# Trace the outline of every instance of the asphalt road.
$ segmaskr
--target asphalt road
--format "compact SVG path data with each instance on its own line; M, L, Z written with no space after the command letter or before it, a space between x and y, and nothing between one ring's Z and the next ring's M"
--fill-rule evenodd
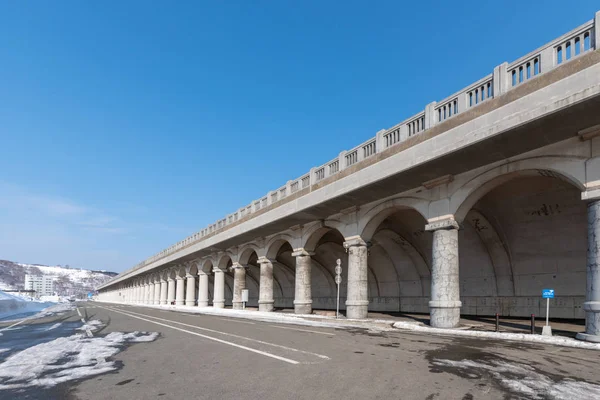
M600 377L597 372L600 352L588 350L476 339L464 339L396 332L372 332L356 329L340 329L287 325L134 307L89 302L79 304L79 309L86 319L99 319L107 326L96 334L103 335L113 331L127 332L138 331L160 332L160 338L153 342L133 344L114 358L122 365L118 371L63 385L49 393L58 398L79 399L293 399L470 399L573 398L582 399L600 389Z

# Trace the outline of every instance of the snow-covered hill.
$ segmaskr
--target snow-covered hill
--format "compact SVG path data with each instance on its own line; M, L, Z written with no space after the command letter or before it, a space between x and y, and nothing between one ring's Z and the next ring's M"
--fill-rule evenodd
M0 260L0 290L13 290L24 289L24 284L25 274L44 275L54 276L54 290L60 296L70 296L85 297L88 293L106 282L117 274L112 272L102 271L93 271L82 269L68 267L18 263L4 260Z

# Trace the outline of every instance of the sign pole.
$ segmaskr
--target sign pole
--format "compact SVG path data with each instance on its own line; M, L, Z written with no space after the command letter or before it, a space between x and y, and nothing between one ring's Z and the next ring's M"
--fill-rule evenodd
M340 294L341 275L342 271L341 264L341 260L337 258L336 263L335 271L336 273L335 282L337 286L337 292L336 313L336 319L339 318L339 304Z
M552 336L552 330L550 326L549 325L549 301L550 299L555 297L555 293L554 289L543 289L542 292L542 297L546 299L546 324L543 328L542 333L542 335L548 336Z
M339 297L340 285L338 282L337 287L337 297L336 314L336 318L339 318Z

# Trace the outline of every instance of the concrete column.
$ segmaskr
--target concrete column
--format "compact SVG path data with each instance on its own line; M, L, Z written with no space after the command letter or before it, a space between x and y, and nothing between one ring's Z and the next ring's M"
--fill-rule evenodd
M198 303L198 307L207 307L209 303L209 294L208 289L209 283L208 274L202 271L199 271L199 280Z
M343 245L348 251L348 267L346 313L347 318L360 319L367 318L369 301L368 296L368 274L367 257L368 255L366 243L359 237L355 237L347 238Z
M147 284L144 283L141 288L141 304L147 304Z
M260 276L259 299L258 303L259 305L259 311L269 312L273 311L274 307L273 286L273 266L272 261L264 257L260 257L258 261L260 265Z
M224 291L225 282L224 277L224 271L218 268L213 268L214 276L214 290L213 307L218 308L224 308L225 304Z
M160 281L155 281L154 285L153 300L153 304L155 305L159 305L160 303Z
M191 275L192 274L188 274L186 275L187 283L186 294L185 305L188 306L194 306L195 304L195 292L196 294L195 285L195 276Z
M185 280L183 277L177 276L176 279L176 293L175 304L179 306L184 305L185 303L185 297L184 299L185 293Z
M246 272L245 267L238 263L234 263L232 267L234 270L233 302L232 300L233 309L242 309L242 290L246 288Z
M600 343L600 200L596 200L588 204L587 212L588 220L588 235L587 268L586 301L583 306L586 313L586 328L585 333L578 333L577 339Z
M162 305L166 305L167 303L167 288L168 284L166 280L162 278L161 277L160 284L160 304Z
M168 284L167 289L167 304L172 305L175 300L175 279L169 276L167 279Z
M461 303L460 299L459 280L458 225L452 218L431 223L426 226L426 231L433 231L431 286L431 299L429 303L430 313L430 326L440 328L453 328L459 326Z
M296 314L311 314L312 312L311 272L311 256L312 254L303 249L300 249L292 253L292 256L296 257L295 284L295 293L294 308Z

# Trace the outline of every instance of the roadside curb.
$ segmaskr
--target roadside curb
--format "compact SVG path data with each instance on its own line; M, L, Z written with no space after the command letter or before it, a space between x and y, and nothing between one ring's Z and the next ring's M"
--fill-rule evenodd
M394 323L393 327L402 331L406 331L442 335L472 337L511 341L552 345L567 347L596 350L600 350L600 343L593 343L576 340L571 338L556 336L545 336L533 334L481 331L453 329L433 328L417 322L408 322L400 321Z

